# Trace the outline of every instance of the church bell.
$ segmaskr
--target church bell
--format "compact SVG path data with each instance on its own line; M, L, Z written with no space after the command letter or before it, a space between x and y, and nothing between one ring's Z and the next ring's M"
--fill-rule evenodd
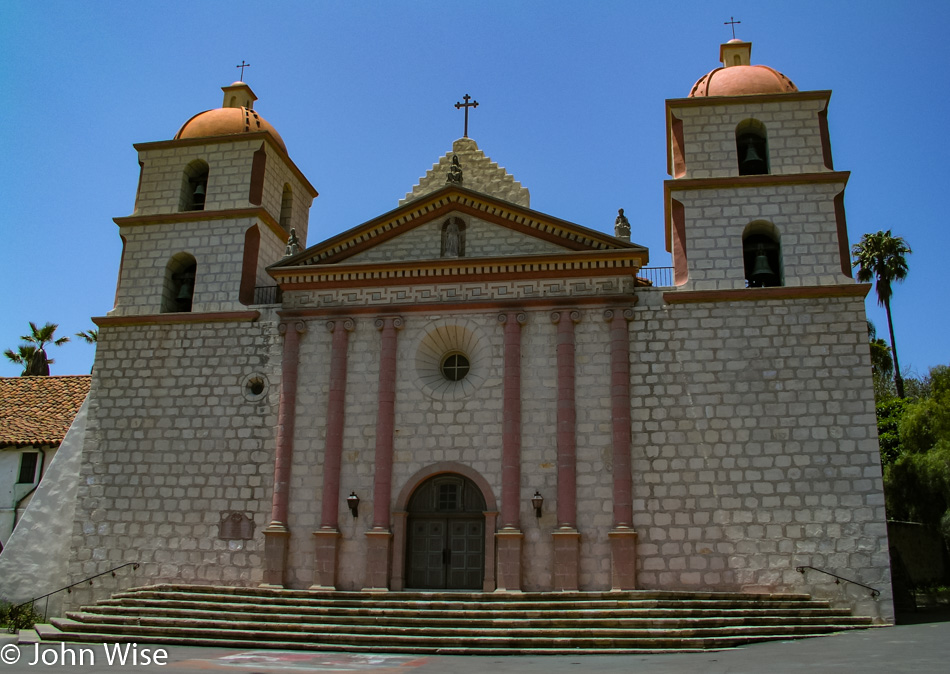
M775 273L772 269L768 261L764 248L760 246L757 251L752 272L750 276L750 284L754 287L764 287L772 284L775 278Z
M739 165L739 171L740 175L762 175L768 172L764 156L764 149L762 146L762 139L754 135L750 134L743 137L743 156Z

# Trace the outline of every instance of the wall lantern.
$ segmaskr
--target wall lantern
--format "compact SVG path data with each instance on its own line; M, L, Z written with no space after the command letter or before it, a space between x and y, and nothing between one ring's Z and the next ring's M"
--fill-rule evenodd
M537 491L531 499L532 506L535 510L536 517L540 519L542 512L543 498L541 494Z
M354 492L350 492L352 493L346 498L346 502L354 518L358 518L358 508L360 501L359 497Z

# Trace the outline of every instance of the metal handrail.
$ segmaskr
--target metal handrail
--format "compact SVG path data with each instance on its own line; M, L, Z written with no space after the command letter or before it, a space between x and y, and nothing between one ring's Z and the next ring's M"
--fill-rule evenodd
M876 598L880 595L880 591L874 588L859 582L852 580L813 566L806 565L804 566L797 566L795 570L804 575L806 569L811 569L835 578L835 584L839 584L843 581L849 583L854 584L869 590L872 598Z
M132 566L134 571L141 565L137 562L129 562L95 575L76 582L72 584L24 602L14 607L11 611L11 615L26 605L34 605L38 600L46 599L46 603L44 613L44 617L47 614L49 597L63 591L70 593L72 588L88 582L91 586L94 579L110 574L116 578L116 571L128 566ZM12 625L10 631L14 631Z

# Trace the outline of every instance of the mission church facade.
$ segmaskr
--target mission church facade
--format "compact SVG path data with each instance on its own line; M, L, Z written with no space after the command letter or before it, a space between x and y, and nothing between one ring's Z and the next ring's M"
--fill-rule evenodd
M136 144L141 170L134 214L116 219L124 246L114 309L102 318L93 382L84 417L67 549L59 554L69 583L127 562L138 562L137 581L348 589L470 589L486 591L653 589L804 591L849 603L862 614L891 620L889 567L862 286L852 280L842 199L849 174L833 168L827 120L830 91L802 91L772 68L750 65L751 44L735 40L721 47L723 64L666 107L669 173L664 189L666 238L674 263L672 284L662 288L643 279L649 251L631 242L622 216L615 237L531 209L528 191L467 137L456 141L394 210L307 248L308 212L317 192L291 160L281 136L255 111L253 91L241 81L224 88L224 106L193 116L172 140ZM834 584L830 577L800 566L827 569L883 590L880 599ZM67 600L78 604L94 596L85 588Z

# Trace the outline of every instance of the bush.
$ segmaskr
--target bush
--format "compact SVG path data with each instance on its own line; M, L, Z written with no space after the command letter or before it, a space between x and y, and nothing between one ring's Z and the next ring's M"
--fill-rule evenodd
M37 612L35 608L32 604L20 605L18 606L8 602L0 601L0 624L11 632L15 632L22 629L30 629L38 622L42 622L46 619L41 613Z

